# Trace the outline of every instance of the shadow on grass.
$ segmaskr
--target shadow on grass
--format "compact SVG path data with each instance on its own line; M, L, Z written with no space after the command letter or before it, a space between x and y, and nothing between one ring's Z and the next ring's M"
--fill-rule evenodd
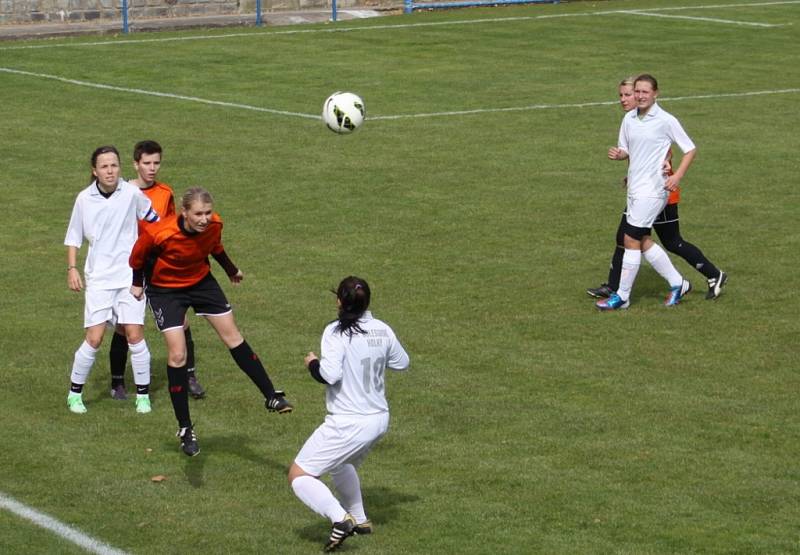
M368 487L362 491L365 507L369 518L375 526L376 533L380 533L379 527L398 518L399 506L406 503L413 503L419 500L418 496L396 491L386 487ZM330 523L316 521L315 523L296 529L298 537L311 542L323 543L327 540L330 529ZM357 541L348 540L347 546L351 548L356 545Z
M231 454L260 466L272 468L285 474L287 470L286 465L265 457L261 453L254 450L248 445L253 441L250 437L239 434L233 435L211 435L199 437L200 453L194 457L185 457L184 473L190 485L196 488L204 487L204 470L207 459L217 454Z

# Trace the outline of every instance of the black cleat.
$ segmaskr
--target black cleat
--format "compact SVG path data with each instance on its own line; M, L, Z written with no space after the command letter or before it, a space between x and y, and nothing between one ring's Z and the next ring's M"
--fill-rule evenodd
M332 552L338 549L343 543L347 537L353 535L356 524L354 519L350 514L346 514L344 519L341 521L333 524L329 538L323 550L325 552Z
M715 278L708 279L708 291L705 298L707 300L715 300L721 295L722 291L722 287L727 283L728 277L726 273L721 270L719 276Z
M112 399L117 400L124 401L128 399L126 389L124 385L120 384L121 385L114 386L111 390L111 395Z
M188 386L189 394L195 399L200 399L204 397L206 393L204 389L197 379L193 373L188 379Z
M275 394L272 398L265 400L265 406L268 411L272 412L276 412L280 414L289 413L293 411L293 407L285 398L285 392L276 389Z
M176 435L179 437L181 444L181 448L186 455L190 457L193 457L199 454L200 450L197 440L197 437L191 426L186 428L180 428Z
M588 288L586 291L589 296L596 298L609 298L615 291L607 284L605 283L600 286L596 288Z
M365 521L365 522L357 524L353 529L353 535L361 535L372 534L373 530L372 524L370 520Z

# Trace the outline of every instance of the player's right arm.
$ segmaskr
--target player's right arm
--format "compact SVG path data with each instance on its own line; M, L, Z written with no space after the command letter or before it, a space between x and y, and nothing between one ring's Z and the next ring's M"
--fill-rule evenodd
M80 292L83 287L81 276L77 266L77 256L78 248L70 245L67 248L67 280L68 288L73 291Z

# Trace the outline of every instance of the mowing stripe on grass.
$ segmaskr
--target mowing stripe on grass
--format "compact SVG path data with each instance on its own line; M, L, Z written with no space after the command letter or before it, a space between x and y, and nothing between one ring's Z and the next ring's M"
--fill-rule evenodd
M49 516L23 504L0 492L0 509L4 509L31 522L35 525L50 531L74 544L99 555L126 555L126 552L119 550L89 536Z
M509 17L503 18L491 18L400 24L368 25L356 27L336 27L320 29L297 29L278 31L271 30L229 33L212 35L204 35L142 39L130 39L98 41L78 43L49 42L45 44L6 46L0 47L0 51L33 49L129 45L171 42L278 36L313 33L332 33L431 27L542 20L547 19L577 17L585 17L624 14L646 15L652 12L667 11L771 6L793 4L800 4L800 0L783 0L779 1L691 6L676 6L635 10L611 10L583 13ZM782 27L786 24L759 24L730 21L731 24L764 27Z
M76 80L53 75L30 72L8 68L0 67L0 72L3 72L37 78L53 80L69 84L112 91L145 95L199 103L215 106L240 109L308 119L321 119L320 114L309 114L229 102L218 101L156 91L122 87ZM618 100L578 103L542 104L496 108L488 108L409 114L369 116L369 121L457 116L490 113L513 112L552 109L569 109L599 106L616 105ZM672 97L661 97L660 100L665 101L697 100L782 94L791 94L800 92L798 88L787 89L725 93Z

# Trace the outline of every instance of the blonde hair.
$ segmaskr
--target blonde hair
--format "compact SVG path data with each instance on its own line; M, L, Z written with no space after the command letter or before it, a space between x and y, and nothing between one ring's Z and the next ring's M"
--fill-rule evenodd
M199 201L206 204L214 204L213 198L209 191L201 187L190 187L183 195L181 201L181 205L183 209L188 210L194 202Z
M625 78L620 82L618 86L634 86L635 81L635 77L631 75Z

